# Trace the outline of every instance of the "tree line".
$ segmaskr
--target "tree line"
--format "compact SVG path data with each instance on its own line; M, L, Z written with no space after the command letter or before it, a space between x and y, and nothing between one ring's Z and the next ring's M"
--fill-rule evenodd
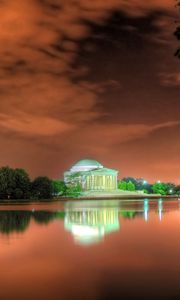
M41 176L34 178L36 179L31 180L29 174L23 169L18 168L14 169L7 166L0 168L0 199L27 199L31 200L48 199L59 196L77 197L81 194L82 190L80 184L70 186L66 186L65 181L57 180L53 180L45 176ZM180 185L176 185L172 183L164 183L159 181L151 184L141 178L139 179L131 177L126 177L118 182L118 189L128 191L141 191L148 194L175 195L180 195Z
M152 194L169 195L180 195L180 185L176 185L173 183L169 183L171 182L166 183L158 181L152 184L149 183L145 180L141 178L137 179L137 178L130 177L126 177L119 181L118 184L118 189L128 191L141 191L148 194Z
M45 176L41 176L37 177L33 180L31 180L29 174L23 169L18 168L14 169L7 166L0 168L0 199L50 199L54 196L58 194L64 194L67 188L63 181L53 180Z
M38 200L41 199L50 199L58 196L62 196L75 197L79 196L82 191L80 184L75 185L71 186L66 186L63 180L53 180L45 176L39 176L32 180L31 180L29 175L24 169L18 168L13 169L7 166L0 168L0 199L15 199L13 200L20 199Z

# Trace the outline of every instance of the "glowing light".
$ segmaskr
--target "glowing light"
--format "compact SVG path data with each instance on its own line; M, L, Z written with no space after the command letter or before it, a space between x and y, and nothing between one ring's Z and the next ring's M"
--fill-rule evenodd
M72 232L74 235L86 237L91 236L97 236L99 235L99 231L98 228L93 228L88 226L74 225L72 227Z
M163 209L162 200L161 198L158 202L158 205L159 217L160 222L162 219L162 211Z
M148 214L149 206L149 202L146 198L146 200L144 200L144 216L146 223L148 220Z

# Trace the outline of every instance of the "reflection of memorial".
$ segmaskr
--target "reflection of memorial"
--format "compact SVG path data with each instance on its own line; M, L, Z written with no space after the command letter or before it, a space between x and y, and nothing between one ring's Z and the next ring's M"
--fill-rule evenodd
M64 220L65 229L72 233L76 242L80 244L92 244L102 240L106 234L111 233L120 229L120 224L119 217L122 221L121 226L126 226L124 220L133 220L136 218L143 218L147 222L153 217L158 217L160 221L161 221L167 212L175 211L180 211L180 205L179 201L163 201L163 199L154 200L144 199L144 201L126 201L110 200L100 201L96 200L84 201L66 201L64 210L39 210L35 208L27 210L0 210L0 234L9 235L13 233L21 233L25 231L30 224L31 220L40 225L48 225L54 220Z
M111 233L120 229L118 214L118 208L100 208L94 209L90 208L86 208L81 210L77 210L67 209L65 216L65 229L69 231L73 234L75 241L79 244L92 244L102 240L105 234Z
M149 219L149 213L158 213L159 220L161 221L163 213L176 209L179 209L179 202L163 202L162 198L155 201L151 201L148 199L144 199L144 201L138 201L133 202L125 201L114 201L112 206L112 200L109 200L101 202L91 200L91 201L80 202L76 201L71 202L67 202L65 208L65 216L64 223L65 229L71 232L73 236L76 243L81 244L87 245L92 244L98 242L102 240L106 234L111 233L120 229L120 218L127 219L133 219L138 217L143 218L147 223ZM126 224L122 221L123 225Z

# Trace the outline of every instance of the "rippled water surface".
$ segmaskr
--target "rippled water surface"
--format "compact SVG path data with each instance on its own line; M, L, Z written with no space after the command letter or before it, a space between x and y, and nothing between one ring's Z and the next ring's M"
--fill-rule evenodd
M160 200L128 201L109 200L105 201L74 201L63 203L58 202L49 204L11 205L0 205L0 299L17 299L21 300L52 299L78 299L82 300L91 299L138 299L180 299L180 203L178 199L167 201Z

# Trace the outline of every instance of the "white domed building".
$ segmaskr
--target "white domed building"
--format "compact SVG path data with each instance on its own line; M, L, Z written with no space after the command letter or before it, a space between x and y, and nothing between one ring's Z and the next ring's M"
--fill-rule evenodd
M65 172L64 175L64 180L67 185L74 185L78 183L79 183L84 191L101 191L116 190L117 188L117 181L118 171L116 170L110 169L105 167L97 161L92 159L84 159L77 162L72 166L70 170Z

